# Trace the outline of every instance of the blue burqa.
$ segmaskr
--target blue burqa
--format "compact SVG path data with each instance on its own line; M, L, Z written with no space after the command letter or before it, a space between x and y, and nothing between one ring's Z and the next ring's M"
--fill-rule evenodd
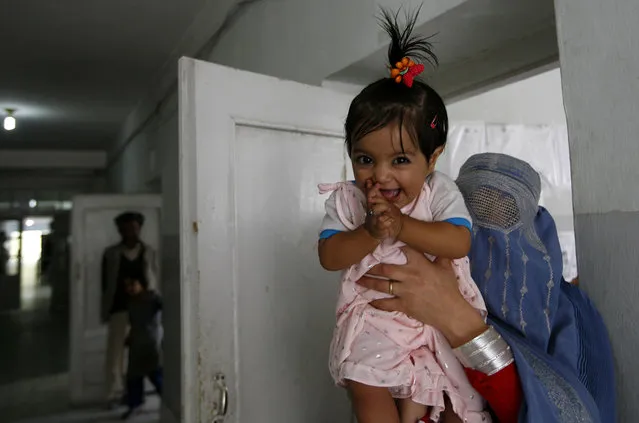
M595 307L580 289L564 281L562 275L562 254L554 221L548 212L538 205L541 190L539 176L526 162L501 154L487 153L473 156L463 165L457 182L474 221L472 250L470 255L473 277L484 297L489 313L489 323L495 327L512 348L525 399L519 417L519 423L612 423L616 422L615 387L612 353L606 328Z

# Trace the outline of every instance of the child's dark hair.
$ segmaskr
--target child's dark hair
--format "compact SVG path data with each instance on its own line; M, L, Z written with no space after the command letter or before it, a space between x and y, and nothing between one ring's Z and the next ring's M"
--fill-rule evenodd
M381 79L365 87L351 103L345 124L346 144L349 156L353 146L363 137L392 123L398 124L401 131L404 126L426 158L430 159L435 150L446 143L448 128L448 116L443 100L435 90L424 82L417 80L410 87L391 78L389 69L389 77ZM412 34L419 13L419 9L413 14L406 13L406 23L403 29L399 26L398 19L399 12L394 14L383 8L380 23L392 40L388 49L389 68L392 68L405 57L436 66L438 62L427 37ZM400 139L400 144L403 149L403 140Z
M134 271L130 273L129 274L127 278L131 281L137 281L145 291L149 288L149 284L144 271Z

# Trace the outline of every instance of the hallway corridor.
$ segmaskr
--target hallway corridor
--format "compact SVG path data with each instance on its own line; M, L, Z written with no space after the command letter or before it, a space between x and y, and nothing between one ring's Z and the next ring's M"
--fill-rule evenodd
M68 319L65 314L50 314L49 309L51 291L49 287L30 283L27 292L23 292L22 310L0 313L0 389L0 421L8 423L22 418L63 411L68 407L68 375L69 339Z
M23 309L0 314L0 423L106 423L120 421L120 416L126 409L107 410L99 406L73 410L69 406L68 388L69 378L69 330L68 317L63 313L53 314L49 312L50 296L50 288L43 286L35 286L23 299ZM130 421L143 423L158 422L160 399L155 395L149 395L143 411Z

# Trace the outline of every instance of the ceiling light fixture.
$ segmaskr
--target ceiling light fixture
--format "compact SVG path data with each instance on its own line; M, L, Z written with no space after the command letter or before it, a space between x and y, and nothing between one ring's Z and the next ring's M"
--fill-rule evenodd
M7 115L4 120L4 129L8 131L13 131L16 127L16 120L14 116L13 115L15 111L15 109L5 109Z

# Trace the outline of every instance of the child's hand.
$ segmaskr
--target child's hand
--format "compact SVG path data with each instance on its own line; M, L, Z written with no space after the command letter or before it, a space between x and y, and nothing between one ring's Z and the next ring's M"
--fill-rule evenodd
M387 238L389 231L389 224L388 219L381 219L385 216L383 214L388 208L388 203L379 192L379 188L373 185L372 181L368 180L366 183L367 207L367 214L365 224L365 228L373 238L380 240Z
M402 226L402 215L400 210L395 205L388 202L379 191L379 185L373 183L369 180L366 185L367 191L367 199L368 211L366 219L365 226L370 235L377 239L395 239L398 235Z
M381 218L388 221L389 236L388 237L393 239L397 239L402 228L403 220L404 217L401 211L396 205L392 203L388 203L388 208L386 212L381 216Z

